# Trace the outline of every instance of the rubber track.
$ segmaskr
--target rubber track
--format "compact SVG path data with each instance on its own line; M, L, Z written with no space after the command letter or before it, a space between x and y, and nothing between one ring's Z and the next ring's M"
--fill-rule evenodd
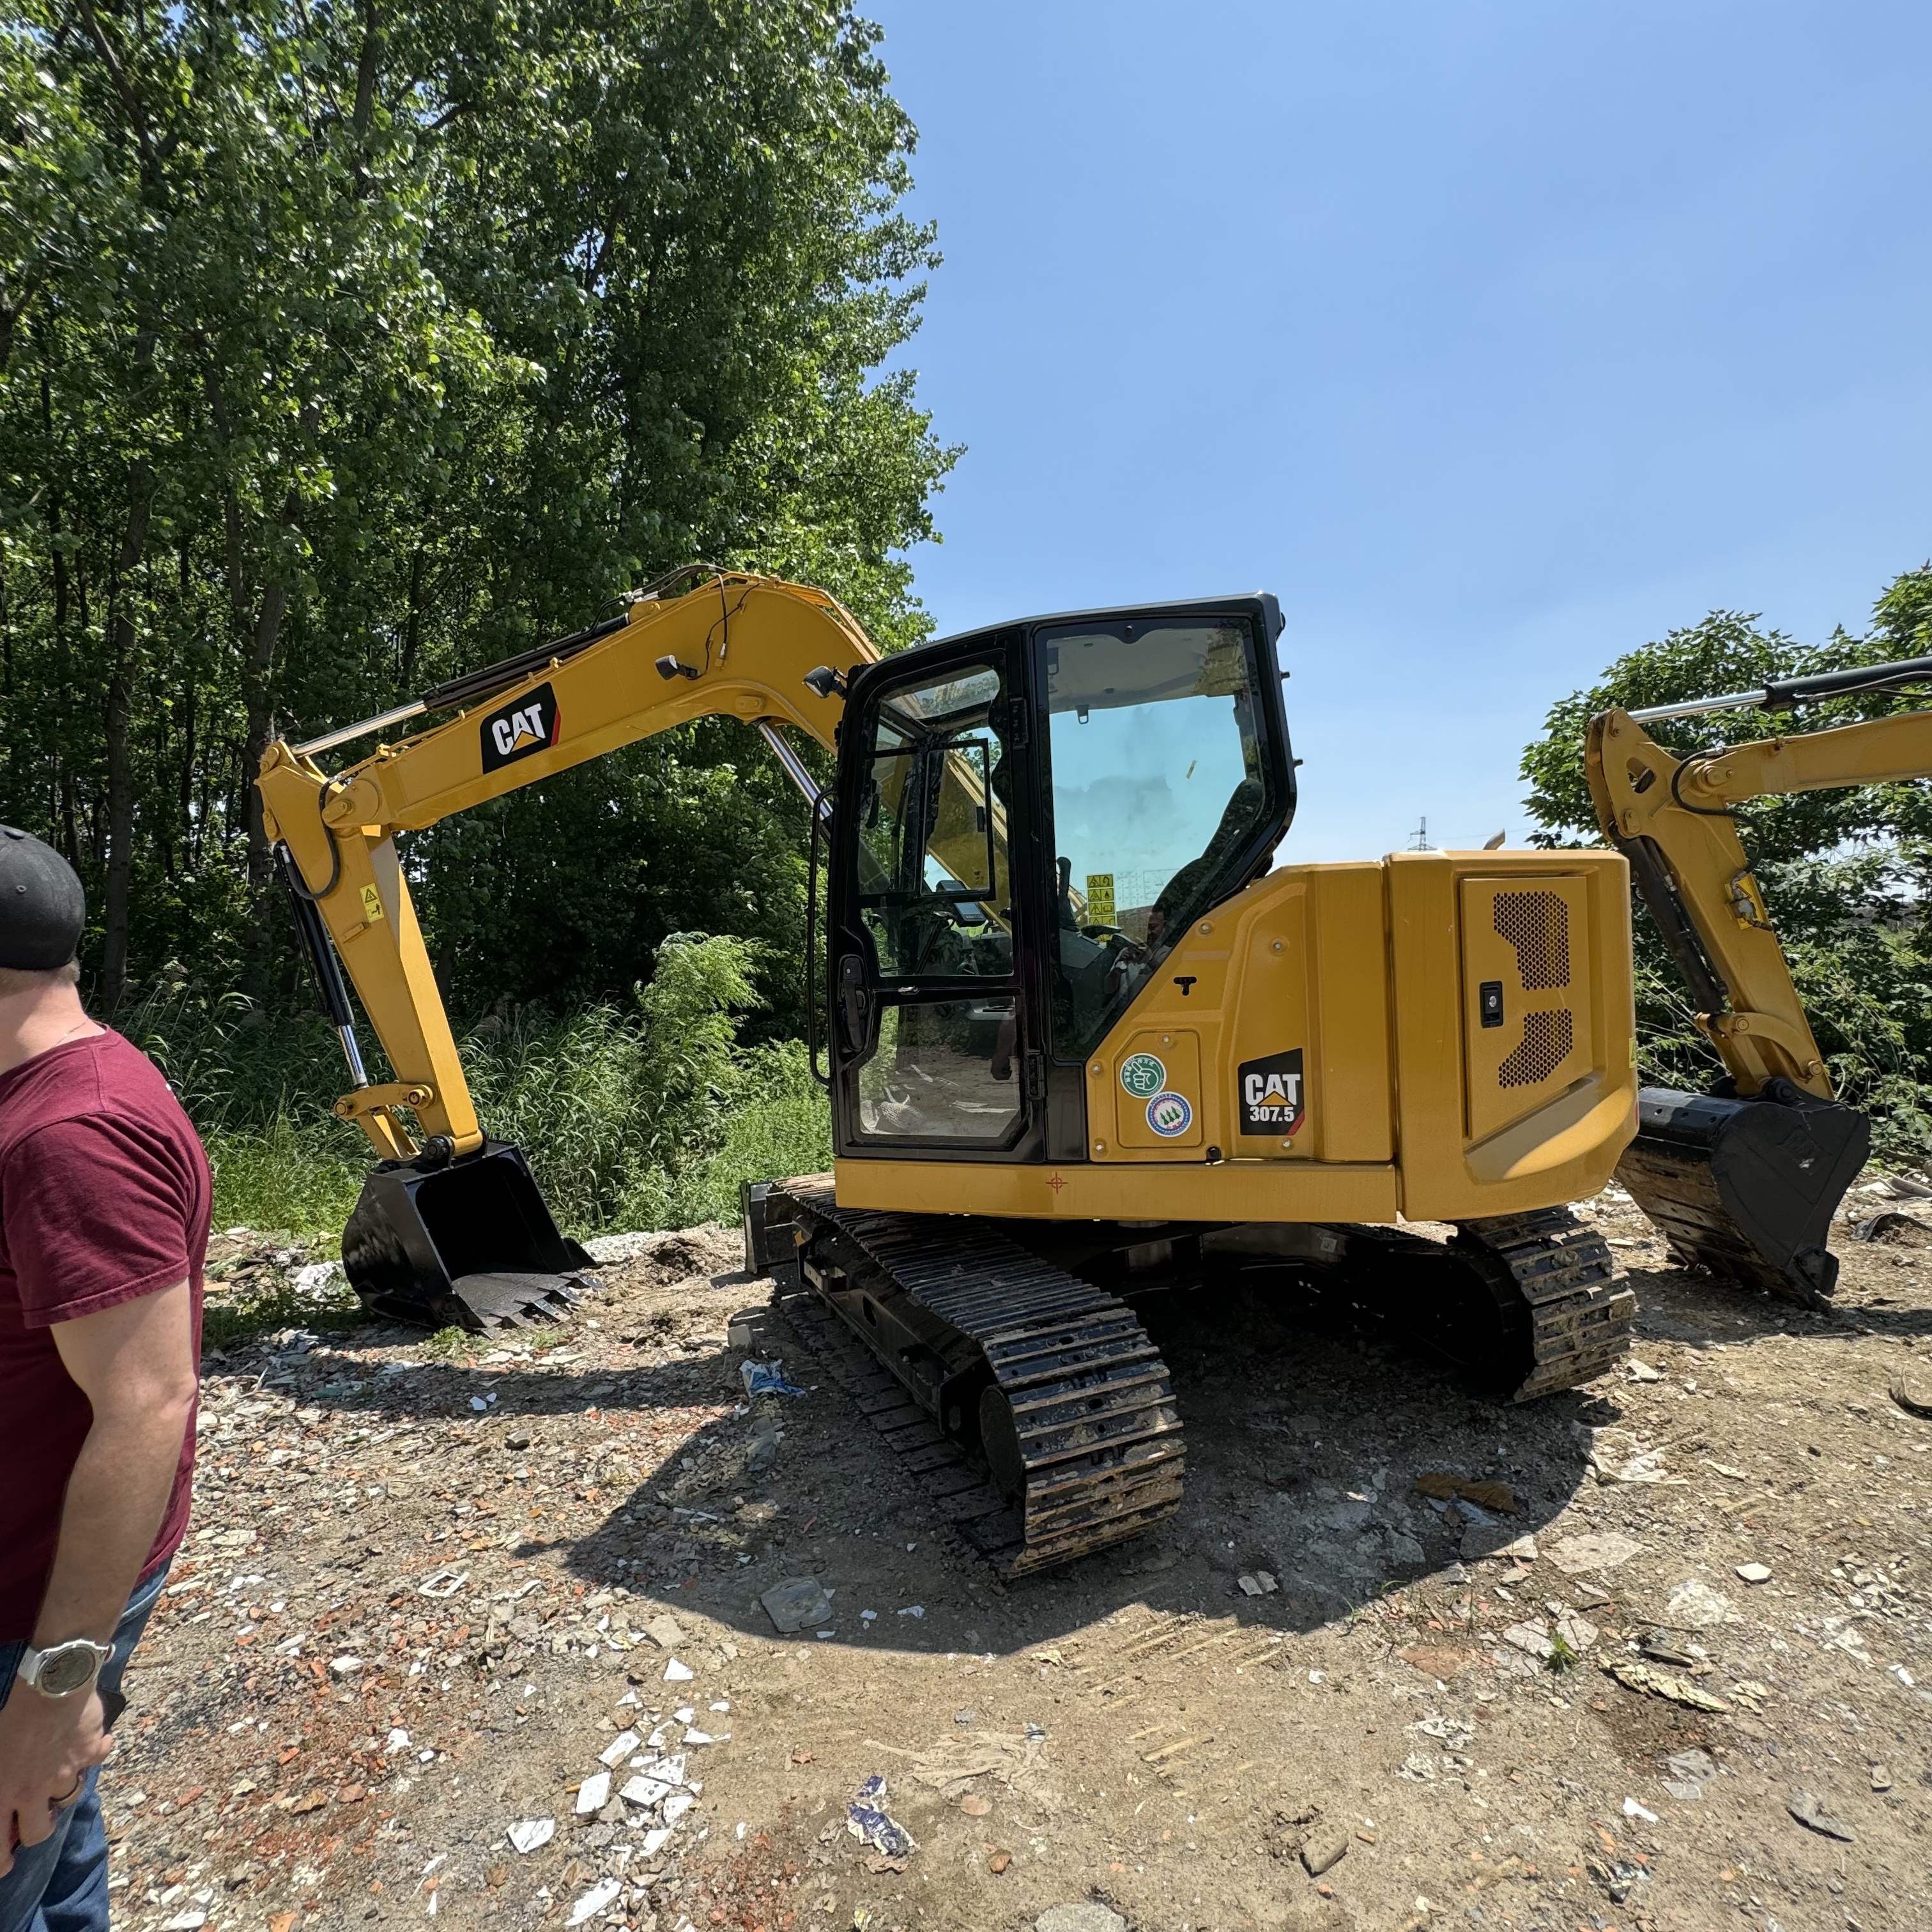
M1168 1370L1131 1310L1114 1296L1034 1256L999 1233L953 1219L838 1209L827 1190L786 1188L784 1194L802 1216L836 1229L899 1290L976 1345L1012 1408L1026 1478L1018 1510L992 1486L980 1462L947 1436L868 1347L871 1374L848 1381L862 1409L904 1456L967 1543L1007 1579L1055 1566L1143 1534L1176 1512L1184 1490L1184 1443ZM848 1350L830 1348L798 1300L866 1341L838 1310L806 1285L781 1306L834 1367Z
M1462 1222L1452 1248L1476 1259L1497 1291L1516 1296L1527 1304L1531 1322L1532 1367L1507 1399L1519 1403L1586 1382L1611 1367L1627 1351L1636 1306L1634 1291L1618 1283L1609 1246L1601 1234L1582 1225L1566 1208Z

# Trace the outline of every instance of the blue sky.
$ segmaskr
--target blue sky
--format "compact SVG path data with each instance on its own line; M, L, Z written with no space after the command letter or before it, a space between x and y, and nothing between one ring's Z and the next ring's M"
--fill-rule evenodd
M1873 0L1858 4L1341 0L1152 6L1136 0L869 0L896 91L920 127L915 212L938 222L944 253L909 360L940 436L968 446L937 507L945 544L916 554L919 590L945 632L1036 611L1263 587L1280 595L1303 802L1282 860L1366 857L1405 844L1423 813L1438 845L1526 832L1516 764L1547 706L1622 651L1719 606L1748 610L1806 639L1862 624L1884 581L1932 555L1932 260L1925 215L1932 178L1932 7Z

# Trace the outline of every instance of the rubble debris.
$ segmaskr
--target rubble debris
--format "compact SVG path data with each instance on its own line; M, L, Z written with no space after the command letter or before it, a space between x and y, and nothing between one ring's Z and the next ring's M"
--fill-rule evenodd
M1726 1713L1731 1707L1724 1700L1707 1694L1681 1675L1655 1669L1635 1660L1622 1659L1605 1661L1601 1666L1607 1673L1631 1690L1658 1696L1689 1708L1715 1714Z
M1350 1850L1352 1834L1346 1826L1316 1826L1301 1846L1298 1856L1309 1876L1319 1878L1340 1862Z
M601 1771L584 1779L578 1790L574 1810L579 1816L592 1815L601 1810L609 1799L611 1775L608 1771Z
M556 1826L554 1817L544 1816L521 1820L510 1826L508 1834L510 1843L520 1854L530 1855L548 1844L555 1834Z
M1647 1363L1631 1356L1625 1360L1624 1368L1630 1379L1638 1383L1652 1384L1660 1382L1665 1379L1664 1372Z
M658 1648L673 1652L684 1646L686 1641L685 1634L674 1617L667 1612L652 1617L644 1626L644 1633Z
M755 1398L766 1394L802 1397L807 1390L787 1378L781 1362L764 1363L748 1359L740 1365L740 1376L748 1397Z
M1520 1622L1507 1628L1501 1633L1504 1641L1542 1660L1547 1660L1553 1656L1554 1650L1546 1625L1540 1622L1534 1623Z
M1890 1382L1888 1392L1893 1402L1907 1413L1924 1418L1932 1419L1932 1375L1922 1374L1915 1376L1912 1372L1921 1365L1914 1364L1902 1366L1895 1371Z
M850 1835L872 1846L878 1854L887 1859L903 1859L916 1848L916 1841L909 1832L890 1818L884 1808L888 1801L886 1780L881 1773L869 1775L860 1786L848 1808L847 1828Z
M1807 1788L1792 1788L1786 1799L1786 1810L1796 1820L1818 1834L1846 1843L1856 1842L1856 1835L1852 1828L1825 1810L1820 1798Z
M1850 1230L1853 1240L1862 1242L1873 1242L1920 1248L1932 1246L1932 1225L1900 1210L1886 1210L1873 1217L1853 1222Z
M1739 1619L1730 1599L1698 1579L1686 1579L1674 1587L1665 1604L1663 1621L1670 1627L1679 1629L1706 1629Z
M1520 1504L1508 1484L1494 1480L1461 1478L1447 1472L1429 1472L1417 1476L1412 1486L1415 1492L1428 1498L1447 1502L1465 1501L1474 1504L1478 1508L1507 1515L1517 1514Z
M1040 1914L1034 1921L1034 1932L1128 1932L1128 1922L1117 1912L1098 1903L1086 1902L1053 1906Z
M1474 1526L1464 1532L1458 1552L1466 1562L1512 1560L1527 1565L1538 1559L1538 1548L1533 1535L1516 1534L1504 1528Z
M1600 1634L1598 1627L1574 1610L1561 1606L1552 1612L1555 1637L1567 1646L1573 1657L1580 1657L1596 1643Z
M662 1676L662 1682L681 1682L694 1681L696 1675L694 1670L682 1662L674 1655L668 1659Z
M605 1910L616 1898L622 1889L622 1880L615 1876L602 1880L578 1898L572 1907L566 1922L568 1927L578 1927Z
M1279 1588L1278 1580L1272 1573L1262 1570L1251 1573L1244 1573L1237 1577L1238 1587L1244 1594L1253 1597L1275 1594Z
M1694 1669L1699 1659L1688 1649L1677 1644L1657 1630L1647 1633L1640 1641L1639 1647L1643 1658L1687 1670Z
M814 1576L784 1579L763 1592L759 1599L779 1634L788 1635L828 1623L832 1616L830 1594Z
M1671 1755L1665 1760L1665 1768L1670 1774L1661 1781L1666 1792L1682 1802L1701 1802L1706 1786L1717 1779L1719 1768L1708 1753L1700 1748L1694 1748Z
M1762 1584L1770 1580L1772 1573L1768 1566L1760 1562L1752 1561L1734 1565L1736 1574L1747 1583L1754 1585Z
M1570 1536L1550 1546L1544 1554L1565 1575L1576 1576L1616 1568L1641 1553L1642 1546L1629 1538L1615 1532Z

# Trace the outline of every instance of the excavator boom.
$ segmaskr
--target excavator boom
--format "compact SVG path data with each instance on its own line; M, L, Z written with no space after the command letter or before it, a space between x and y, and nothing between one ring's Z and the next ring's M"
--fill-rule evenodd
M257 780L266 822L298 908L298 926L356 1082L334 1112L361 1126L380 1160L344 1234L344 1265L370 1306L403 1319L473 1325L554 1310L572 1298L573 1271L590 1264L582 1250L560 1234L518 1149L488 1141L476 1114L397 850L396 836L701 716L733 716L758 728L814 805L817 788L782 730L788 725L830 748L842 712L845 673L878 656L857 624L829 594L760 577L700 570L698 586L673 596L675 579L632 602L625 618L439 688L411 705L301 746L270 745ZM454 716L329 776L316 756L370 730L453 706ZM338 958L387 1054L394 1078L372 1084L364 1072Z
M1836 1286L1837 1264L1826 1244L1832 1216L1869 1152L1869 1125L1863 1114L1839 1102L1732 814L1736 806L1763 796L1932 776L1932 712L1907 712L1809 734L1780 734L1716 752L1681 756L1656 743L1646 723L1749 705L1770 706L1904 686L1932 679L1932 660L1920 659L1796 680L1752 694L1597 716L1588 726L1586 767L1604 835L1629 860L1633 878L1691 994L1696 1023L1724 1060L1726 1078L1709 1096L1648 1088L1640 1093L1640 1131L1617 1170L1634 1196L1685 1257L1727 1277L1820 1306Z

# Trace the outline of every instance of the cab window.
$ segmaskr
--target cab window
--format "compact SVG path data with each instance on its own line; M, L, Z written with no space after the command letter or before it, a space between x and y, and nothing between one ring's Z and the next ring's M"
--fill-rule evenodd
M1258 719L1255 644L1244 619L1106 620L1040 633L1048 727L1054 877L1051 945L1053 1047L1061 1059L1088 1054L1196 916L1244 883L1238 870L1276 805Z

